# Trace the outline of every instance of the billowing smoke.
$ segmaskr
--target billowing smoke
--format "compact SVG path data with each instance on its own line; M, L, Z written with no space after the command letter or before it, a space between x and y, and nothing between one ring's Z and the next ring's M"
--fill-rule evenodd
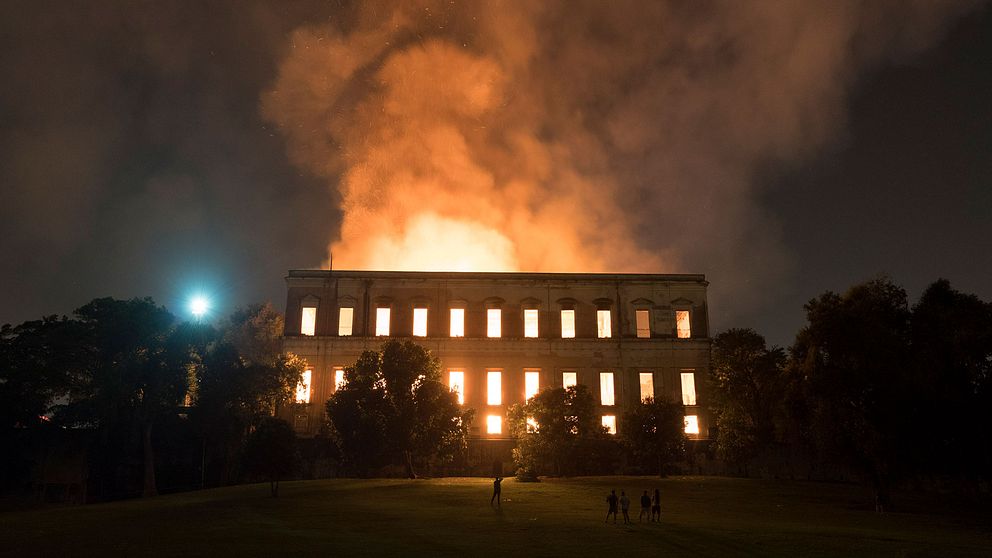
M967 2L813 0L789 2L467 2L369 3L347 18L295 30L275 83L262 97L262 114L285 134L292 162L338 189L343 217L339 237L328 241L336 268L657 272L705 272L713 282L713 295L740 312L773 290L763 286L788 272L789 256L782 248L774 216L765 214L757 200L759 171L802 160L838 137L844 131L847 96L858 77L871 68L932 45L948 22L971 7ZM307 219L321 219L319 207Z

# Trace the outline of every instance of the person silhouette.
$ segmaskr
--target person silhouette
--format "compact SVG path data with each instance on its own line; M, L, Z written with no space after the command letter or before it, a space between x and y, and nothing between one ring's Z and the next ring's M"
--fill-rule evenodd
M641 522L645 514L649 515L649 520L651 519L650 512L651 503L651 499L649 495L647 490L645 490L640 498L641 511L639 517L639 522Z
M501 477L495 477L493 484L493 493L490 504L492 506L495 501L497 507L501 507L501 481L504 479Z
M660 495L660 491L656 487L654 494L652 502L651 515L651 520L660 522L661 514Z
M607 523L611 514L613 515L614 523L616 523L617 516L617 512L618 498L615 492L615 489L613 489L606 499L608 506L608 510L606 518Z
M623 490L621 490L621 495L619 500L621 509L624 519L624 524L629 524L630 522L629 514L630 500Z

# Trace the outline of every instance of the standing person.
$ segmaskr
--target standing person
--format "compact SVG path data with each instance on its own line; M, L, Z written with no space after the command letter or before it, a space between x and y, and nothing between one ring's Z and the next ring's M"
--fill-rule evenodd
M629 514L630 500L622 489L620 499L620 505L625 524L629 524L630 522Z
M651 516L652 522L656 520L660 522L661 514L660 495L660 491L656 488L654 492L653 500L652 501Z
M649 519L651 519L650 511L651 505L651 498L649 495L647 490L645 490L640 498L641 511L639 517L639 522L641 522L644 515L649 515Z
M495 477L493 484L493 493L490 504L492 506L495 501L497 507L501 507L501 485L502 477Z
M612 514L614 519L614 524L616 522L618 499L615 492L615 489L613 489L606 499L608 506L608 510L606 518L607 523L611 514Z

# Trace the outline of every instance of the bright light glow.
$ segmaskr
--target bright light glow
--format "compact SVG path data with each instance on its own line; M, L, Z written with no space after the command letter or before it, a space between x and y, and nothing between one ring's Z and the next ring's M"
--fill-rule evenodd
M616 433L616 415L603 415L602 418L602 426L606 428L608 434L615 435Z
M540 372L536 370L525 371L525 396L524 400L526 401L538 393L539 389L539 382Z
M450 311L450 337L464 337L464 316L465 310L461 308L452 308Z
M464 372L453 370L449 372L449 389L457 393L458 401L459 404L464 404Z
M694 372L681 372L681 377L682 399L683 405L690 406L696 405L696 394L694 378Z
M685 415L684 420L685 427L684 432L687 434L691 434L698 435L699 433L698 417L695 415Z
M208 312L210 306L209 301L206 297L201 296L194 296L190 302L190 311L196 318L200 318Z
M537 432L538 428L538 424L536 420L532 417L526 417L526 431L532 433Z
M376 315L375 336L389 336L390 332L390 308L386 307L376 307Z
M524 336L528 338L538 338L538 309L524 309Z
M677 332L677 337L683 339L690 338L691 334L690 317L690 312L686 310L679 310L675 312L676 316Z
M423 337L427 337L428 313L428 308L414 308L413 315L413 336Z
M353 323L354 309L350 307L341 307L339 310L339 315L338 336L351 336L353 333Z
M303 373L301 381L298 385L296 391L296 403L310 403L311 393L312 369L306 369Z
M562 372L562 378L563 388L567 389L567 388L577 385L577 376L576 372Z
M336 367L334 371L335 391L337 391L344 387L346 383L344 372L344 368Z
M488 371L487 376L487 405L500 405L502 402L501 377L501 371Z
M502 417L499 415L488 415L486 420L487 428L487 434L502 434Z
M562 338L575 338L575 310L561 310L561 334Z
M301 335L311 336L315 336L315 327L317 308L315 307L303 307L301 313Z
M615 404L614 375L612 372L605 372L600 374L601 405L611 406Z
M597 310L597 334L598 338L610 338L612 335L611 311L607 309L608 310Z
M491 308L487 310L487 337L493 338L497 338L501 337L501 309L495 308Z
M636 326L636 336L639 338L651 338L650 317L649 310L635 310Z
M640 398L642 402L650 398L654 398L654 392L653 373L649 372L644 372L639 374Z

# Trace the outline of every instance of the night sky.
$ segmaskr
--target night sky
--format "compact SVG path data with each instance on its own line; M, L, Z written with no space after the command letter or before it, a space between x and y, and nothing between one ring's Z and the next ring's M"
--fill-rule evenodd
M696 8L623 4L607 15L598 7L547 7L520 14L519 5L420 3L414 8L358 7L339 2L105 3L5 2L0 13L0 324L68 312L98 296L150 296L179 314L194 291L211 294L220 314L240 304L268 300L282 309L286 270L322 266L333 243L336 267L383 267L381 261L362 259L372 245L403 250L414 234L369 245L352 234L383 220L407 231L423 224L410 204L425 202L447 232L480 222L474 251L504 250L508 267L549 270L706 273L711 283L711 315L715 328L752 327L785 346L804 321L802 304L819 294L887 273L915 298L929 282L944 276L958 289L992 298L992 6L967 2L930 14L927 2L877 2L827 18L805 3L743 15L705 3ZM439 151L413 149L440 130L464 141L470 173L461 161L436 163L456 139ZM436 80L452 94L438 103L424 102ZM460 215L444 199L480 200ZM547 206L578 224L548 222ZM842 31L819 34L816 21ZM406 169L420 179L397 179Z

